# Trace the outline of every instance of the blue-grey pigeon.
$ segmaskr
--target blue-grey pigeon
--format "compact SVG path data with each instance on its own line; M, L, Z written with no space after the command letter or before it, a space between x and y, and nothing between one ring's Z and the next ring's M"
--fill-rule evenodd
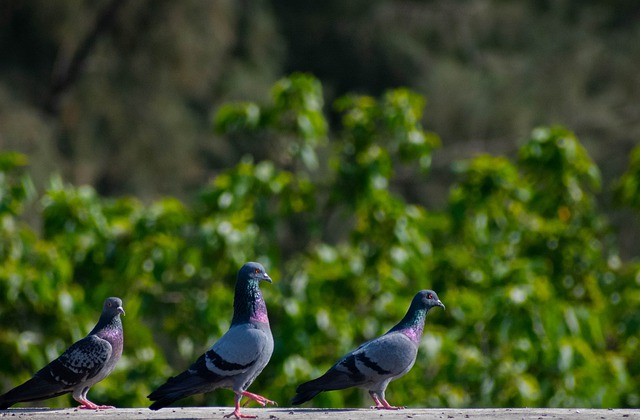
M273 282L262 265L253 261L243 265L238 273L235 289L233 318L229 330L187 370L176 376L171 378L147 397L154 402L149 409L157 410L187 396L212 391L218 388L231 388L235 394L235 410L225 417L247 418L256 417L240 414L240 402L243 396L255 401L262 406L276 403L261 396L245 391L262 371L270 359L273 351L274 343L269 323L266 305L259 287L261 281Z
M393 410L404 408L391 406L385 399L385 390L390 382L406 374L414 365L427 314L430 308L437 306L446 308L433 290L422 290L415 295L405 316L399 323L383 335L365 343L343 357L337 362L321 377L299 385L296 390L297 394L292 400L293 405L301 404L313 398L321 392L356 387L364 388L368 391L375 404L372 408Z
M78 408L83 409L107 409L115 407L98 405L87 399L87 393L92 386L107 377L113 370L122 353L123 347L123 330L120 316L125 314L121 299L113 296L105 300L102 312L98 322L88 335L71 346L59 357L40 370L30 380L0 396L0 409L5 409L17 403L43 400L59 396L68 393L72 393L73 398L81 404Z

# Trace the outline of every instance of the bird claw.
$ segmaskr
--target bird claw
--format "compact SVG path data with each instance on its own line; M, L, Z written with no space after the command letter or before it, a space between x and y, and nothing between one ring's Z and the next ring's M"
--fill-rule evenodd
M372 406L369 408L380 410L402 410L406 408L403 406L379 405L377 406Z
M262 396L245 391L241 394L249 399L243 404L243 408L244 406L245 408L252 399L262 406L266 406L268 404L275 405L273 406L278 406L278 402L270 400Z
M278 403L275 401L270 400L266 399L262 400L257 400L257 399L253 401L255 401L260 405L264 407L265 406L269 404L276 406L278 406ZM246 407L251 401L251 399L248 399L243 405L243 407Z

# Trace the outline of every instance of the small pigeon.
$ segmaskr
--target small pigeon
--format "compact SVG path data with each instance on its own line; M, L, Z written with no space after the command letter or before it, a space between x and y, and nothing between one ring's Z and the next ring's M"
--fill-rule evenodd
M245 396L263 406L276 403L261 396L246 391L270 360L274 346L272 334L270 329L266 305L259 287L261 281L273 282L261 264L254 262L247 262L238 272L235 289L233 318L229 330L187 370L170 379L147 397L154 402L149 408L155 410L165 407L177 400L196 394L209 392L219 388L230 388L235 394L235 410L224 417L255 418L254 416L240 414L240 400Z
M292 400L293 405L298 405L310 400L323 391L339 390L354 387L366 388L375 403L371 408L396 410L405 408L392 406L385 400L385 391L390 381L399 378L409 372L415 362L419 343L423 330L427 313L431 308L437 306L446 308L433 290L422 290L415 295L405 316L399 323L383 335L365 343L343 357L337 362L321 377L299 385L296 390L297 394Z
M122 353L123 347L123 331L120 314L125 315L121 299L116 297L110 297L105 300L102 312L98 322L88 335L71 346L59 357L37 372L30 380L0 396L0 409L4 410L17 403L43 400L59 396L68 393L72 393L73 398L82 405L77 408L84 409L110 409L115 407L98 405L87 399L87 393L92 386L107 377L113 370Z

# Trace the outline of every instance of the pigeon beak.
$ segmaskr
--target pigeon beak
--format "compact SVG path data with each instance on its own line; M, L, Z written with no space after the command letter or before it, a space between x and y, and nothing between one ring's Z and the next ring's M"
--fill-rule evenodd
M445 306L439 299L436 303L436 305L441 307L442 308L444 309L442 310L446 310Z
M125 312L122 306L118 306L120 307L117 307L117 312L123 315L124 317L125 313Z
M270 283L272 283L272 280L269 275L268 275L265 271L264 276L261 280L266 281Z

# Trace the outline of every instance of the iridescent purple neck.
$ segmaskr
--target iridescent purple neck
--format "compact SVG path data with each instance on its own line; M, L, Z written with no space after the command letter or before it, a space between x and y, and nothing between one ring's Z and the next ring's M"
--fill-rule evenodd
M90 334L95 334L102 338L111 337L116 337L122 334L122 322L120 318L120 315L116 315L107 322L101 325L100 321L98 324Z
M113 355L116 359L119 358L123 348L123 336L122 323L119 315L116 315L102 328L95 332L97 336L107 341L112 345L113 351ZM95 333L92 330L91 334Z
M261 293L259 292L256 297L254 304L254 312L250 315L249 319L253 322L258 322L267 324L269 323L267 310L266 305Z
M258 285L258 281L251 281L247 282L237 282L234 299L234 315L232 320L232 324L236 324L248 322L255 322L268 323L268 318L266 305Z
M423 331L424 324L420 325L417 325L403 329L402 329L398 331L402 333L405 335L409 338L415 343L419 343L422 335Z
M423 332L427 312L426 308L416 308L417 305L412 304L404 317L397 325L392 328L389 332L401 332L411 339L415 343L419 342Z

